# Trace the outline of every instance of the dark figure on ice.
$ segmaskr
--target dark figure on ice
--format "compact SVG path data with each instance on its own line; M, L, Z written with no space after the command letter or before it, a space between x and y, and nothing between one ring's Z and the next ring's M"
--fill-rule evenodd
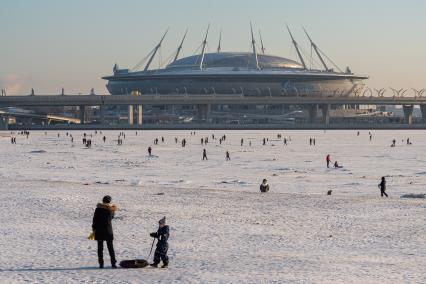
M381 192L381 197L385 196L388 197L387 193L385 192L386 190L386 182L385 177L382 177L380 184L378 184L378 186Z
M396 147L396 139L393 139L392 142L391 147Z
M287 140L288 139L284 138L284 145L287 146Z
M331 157L328 153L328 155L326 157L327 168L329 168L330 167Z
M244 140L245 139L241 139L241 146L243 146Z
M263 181L261 185L260 186L260 191L263 193L265 193L269 191L269 184L268 184L266 179L263 179Z
M103 136L103 141L105 144L106 138L106 136Z
M206 149L203 149L203 156L202 160L208 160L206 152Z
M157 246L154 255L154 261L150 266L154 267L158 267L160 260L164 263L163 264L162 268L167 268L168 266L169 260L167 254L168 249L169 227L166 223L166 217L163 217L159 222L159 229L155 232L151 233L150 236L158 239Z
M337 161L335 161L334 166L334 168L341 168L341 165L340 167Z
M311 137L310 140L310 146L312 146L313 141Z
M230 161L231 160L229 151L226 151L226 161Z
M152 149L149 145L148 149L148 153L150 157L152 154Z
M95 239L98 245L98 255L99 267L102 268L104 267L103 252L104 245L104 241L106 241L111 261L112 268L117 268L115 254L113 246L113 231L111 222L114 217L114 214L117 209L115 205L111 204L111 197L107 195L103 197L102 203L98 203L94 214L92 228L95 235Z

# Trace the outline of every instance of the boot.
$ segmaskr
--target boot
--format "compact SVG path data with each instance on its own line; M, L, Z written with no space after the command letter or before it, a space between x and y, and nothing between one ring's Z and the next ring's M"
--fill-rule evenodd
M102 269L104 268L104 263L103 262L99 262L99 268Z
M158 268L158 264L154 263L150 264L151 267Z
M116 263L116 261L114 260L112 261L111 262L112 268L115 269L117 268Z
M168 264L164 264L160 267L163 268L167 268L168 266Z

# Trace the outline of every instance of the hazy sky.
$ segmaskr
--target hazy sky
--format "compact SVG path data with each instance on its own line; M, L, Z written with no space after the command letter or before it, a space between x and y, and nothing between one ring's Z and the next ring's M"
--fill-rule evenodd
M222 47L224 51L250 51L249 24L252 20L256 33L260 28L267 53L297 59L284 26L286 22L292 27L295 36L310 57L310 46L300 26L305 25L319 47L342 68L350 66L353 72L369 75L368 85L373 88L384 87L407 88L426 88L426 0L356 0L264 0L260 1L242 0L150 0L116 0L0 0L0 88L5 88L9 94L27 94L32 86L37 93L57 94L63 86L67 93L88 93L93 86L98 94L107 93L102 76L111 74L114 63L118 63L120 67L133 67L153 48L165 30L170 26L170 31L164 42L161 54L164 62L176 48L186 28L190 30L183 49L183 55L192 55L201 43L207 24L211 22L211 31L208 39L210 52L216 49L219 31L223 30Z

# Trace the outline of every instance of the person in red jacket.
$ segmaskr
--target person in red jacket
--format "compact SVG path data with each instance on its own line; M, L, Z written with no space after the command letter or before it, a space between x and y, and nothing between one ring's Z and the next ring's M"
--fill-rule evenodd
M331 157L329 153L326 157L327 168L329 168L331 160Z

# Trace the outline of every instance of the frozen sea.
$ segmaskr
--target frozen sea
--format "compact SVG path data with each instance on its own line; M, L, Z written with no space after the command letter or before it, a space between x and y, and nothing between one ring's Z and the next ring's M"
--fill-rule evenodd
M118 131L92 132L92 149L86 149L82 143L83 132L69 132L74 138L74 144L66 132L31 132L28 138L17 134L17 145L10 144L10 132L0 132L0 283L426 283L426 198L403 198L404 194L426 194L426 131L372 131L373 139L369 139L368 131L331 131L198 131L192 136L189 131L137 131L127 131L122 145L117 145ZM166 216L171 229L168 269L109 269L97 270L96 242L88 240L95 206L105 194L111 195L119 209L114 220L115 247L118 260L147 257L151 243L150 232L155 231L160 217ZM381 176L386 176L389 198L382 198L377 186ZM342 165L341 169L326 169L325 158L329 154ZM268 179L271 191L265 195L258 192L262 178ZM287 147L276 137L278 133L289 140ZM207 149L208 161L201 161L203 148ZM200 143L201 137L210 137L207 146ZM225 151L230 151L231 161L225 161ZM149 157L146 150L151 145L154 156ZM311 137L316 139L316 146L308 145ZM180 140L187 139L187 146L182 149ZM226 134L226 141L220 145L219 138ZM405 140L409 137L413 144L406 145ZM153 143L155 137L160 139L158 146ZM395 137L396 147L389 147ZM268 139L266 146L261 142L264 137ZM109 256L105 255L105 262L109 265ZM327 190L332 190L332 196L327 196Z

